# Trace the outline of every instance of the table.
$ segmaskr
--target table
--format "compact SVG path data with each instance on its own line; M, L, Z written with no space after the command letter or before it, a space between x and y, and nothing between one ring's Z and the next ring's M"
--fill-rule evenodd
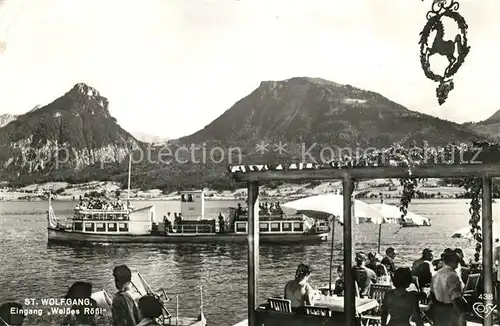
M314 300L314 306L323 307L328 307L333 312L344 312L344 297L334 296L320 296ZM356 313L360 314L371 309L376 308L380 305L378 303L375 299L363 298L356 298Z

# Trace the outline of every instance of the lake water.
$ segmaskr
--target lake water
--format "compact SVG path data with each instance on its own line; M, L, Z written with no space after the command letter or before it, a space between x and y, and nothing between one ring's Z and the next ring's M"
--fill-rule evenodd
M58 298L64 296L69 286L76 281L90 281L94 286L94 290L104 289L114 294L112 270L115 265L124 264L139 271L154 289L164 287L171 294L179 293L180 315L196 317L199 312L199 285L204 287L204 312L209 325L232 325L246 318L247 292L247 247L242 244L211 245L189 244L141 245L115 245L83 247L47 245L46 220L47 202L0 202L0 302L30 298ZM408 265L419 257L423 248L429 247L439 254L446 247L463 247L468 261L474 251L474 244L462 239L449 238L453 232L468 225L468 200L415 200L410 207L413 212L431 218L432 227L398 229L397 225L382 225L382 251L389 246L396 247L400 253L395 262L399 265ZM296 266L303 262L310 264L314 271L312 282L315 286L327 284L330 254L330 243L316 245L278 246L260 246L260 295L263 302L271 295L280 295L287 280L293 278ZM363 224L355 226L355 237L357 248L367 251L377 250L378 225ZM155 204L157 214L162 216L168 211L181 211L179 202L158 201L154 202L135 202L136 208ZM75 203L69 202L52 202L57 216L70 216ZM341 264L342 254L342 238L341 227L337 227L335 258L336 264ZM235 202L211 201L206 203L206 208L213 211L223 207L236 206ZM175 315L175 299L167 308ZM494 204L494 217L499 215L498 204Z

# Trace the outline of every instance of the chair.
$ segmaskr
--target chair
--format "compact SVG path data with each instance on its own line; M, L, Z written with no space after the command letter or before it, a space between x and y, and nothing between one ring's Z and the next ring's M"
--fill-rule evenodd
M306 306L304 307L305 311L305 315L312 316L318 316L327 317L331 317L331 312L330 308L326 307L308 306Z
M152 289L139 272L140 271L132 271L131 283L140 297L148 295L153 296L161 302L162 306L162 315L159 319L163 322L170 321L172 317L171 313L165 308L165 303L170 301L170 299L167 295L164 289L162 288L156 291L152 290Z
M415 286L418 291L419 305L419 307L421 311L421 317L424 323L432 324L432 320L430 318L427 314L427 312L429 309L430 300L429 299L422 290L420 286L418 277L414 276L412 278L412 282ZM425 295L425 298L422 297Z
M379 307L381 306L384 299L386 293L393 288L389 285L382 285L372 284L370 287L370 298L377 300ZM365 321L364 326L367 326L371 324L381 324L380 308L375 308L370 311L369 314L365 315L361 314L361 322Z
M286 299L274 298L268 298L268 301L270 309L276 311L280 312L291 313L292 311L291 305L291 301Z
M472 298L477 297L477 293L479 281L481 276L482 275L478 273L476 274L472 274L468 275L466 284L465 285L464 289L463 294L465 298Z

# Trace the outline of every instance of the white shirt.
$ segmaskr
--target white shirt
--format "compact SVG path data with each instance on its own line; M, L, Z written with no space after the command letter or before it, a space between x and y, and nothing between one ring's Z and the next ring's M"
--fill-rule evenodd
M454 300L459 298L462 296L463 288L463 284L460 278L454 269L449 266L445 266L438 271L436 273L433 277L431 283L431 291L434 295L437 300L442 303L449 304Z

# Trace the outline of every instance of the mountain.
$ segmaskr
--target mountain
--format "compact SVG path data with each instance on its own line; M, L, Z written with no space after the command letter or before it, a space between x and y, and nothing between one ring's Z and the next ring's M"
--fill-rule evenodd
M93 88L83 83L79 83L65 94L46 106L36 108L23 115L19 115L14 121L0 128L0 168L0 179L7 179L17 174L29 179L46 178L44 179L56 178L73 177L75 172L82 171L91 166L98 166L103 162L111 165L123 161L127 156L128 147L132 144L136 147L140 145L135 138L119 126L108 110L108 100L102 96Z
M236 184L227 173L227 166L242 163L275 163L315 159L328 160L344 154L346 149L354 155L360 150L379 149L398 143L406 144L427 142L431 145L443 145L454 142L488 141L489 137L480 135L468 127L410 110L374 92L317 78L299 77L281 81L266 81L204 128L193 134L155 147L144 156L144 151L136 151L132 168L132 188L157 188L166 190L209 187L217 189L234 188ZM0 129L0 163L5 162L6 170L16 168L19 174L6 173L0 174L0 179L18 183L53 181L79 182L93 180L110 180L127 184L127 162L121 162L125 159L127 142L132 140L138 149L147 147L118 125L108 110L108 100L86 84L77 84L74 88L51 104L28 113ZM69 163L58 169L53 159L60 145L71 149ZM104 159L114 162L103 167L98 162ZM264 141L268 147L255 147ZM334 148L341 148L343 153L335 152ZM280 142L284 144L280 149L275 146ZM305 158L304 150L311 154Z
M471 122L463 124L465 126L478 133L497 140L500 140L500 110L497 110L492 116L485 120L475 123L471 123Z
M14 121L17 117L16 115L8 114L0 114L0 128L6 125L12 121Z
M464 126L410 110L374 92L362 90L348 85L343 85L317 78L298 77L282 81L263 81L258 88L235 104L218 118L201 130L178 140L182 143L222 142L232 144L250 144L254 146L262 141L273 142L285 141L289 144L305 144L308 148L312 144L346 147L353 146L361 148L376 147L380 148L394 143L427 142L431 145L442 145L451 141L468 142L481 137Z
M138 140L147 144L152 144L156 145L165 143L170 140L169 139L164 137L153 135L147 133L141 132L132 132L132 135Z

